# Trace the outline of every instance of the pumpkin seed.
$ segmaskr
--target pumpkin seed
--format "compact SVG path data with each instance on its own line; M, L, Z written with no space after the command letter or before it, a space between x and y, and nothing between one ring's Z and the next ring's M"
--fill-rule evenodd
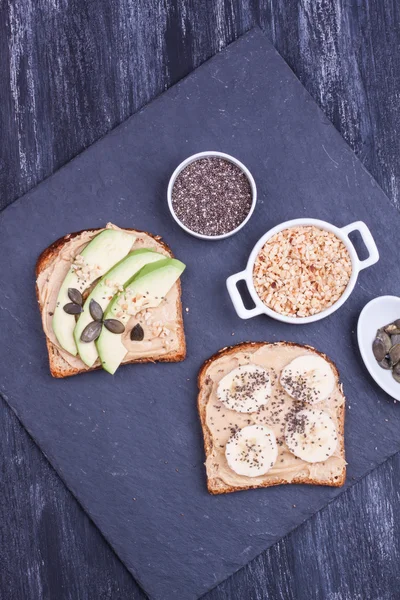
M383 360L385 357L387 353L387 351L384 343L381 339L377 337L373 342L372 348L375 359L379 362Z
M385 326L378 330L372 345L373 353L380 367L386 370L392 370L392 375L395 380L400 383L400 319L397 320Z
M93 321L86 326L83 331L80 338L82 342L86 342L87 343L95 341L99 336L101 332L102 327L102 323L99 321Z
M75 303L71 302L72 303L67 303L63 308L63 309L67 314L74 315L80 314L82 311L83 310L81 306Z
M393 369L392 376L393 374L393 378L397 381L396 382L400 383L400 363L397 363Z
M400 343L400 334L395 334L390 336L391 338L391 342L392 346L393 346Z
M395 344L389 351L389 355L393 365L396 365L400 360L400 344Z
M387 353L392 345L390 335L386 333L383 329L381 329L377 331L377 335L376 337L382 340L386 349L386 353Z
M382 361L389 351L392 345L391 338L384 330L380 329L377 332L376 337L373 343L373 352L375 357L377 361Z
M115 319L107 319L103 321L104 326L111 332L117 334L122 334L125 330L125 326L119 321Z
M82 306L83 302L83 298L82 295L79 290L78 290L74 288L68 288L68 296L72 303Z
M133 328L130 333L130 339L133 341L142 341L144 338L144 331L141 325L138 322Z
M385 332L390 335L400 334L400 328L394 323L392 323L390 324L384 328Z
M388 370L392 369L392 365L393 366L391 361L390 358L386 357L383 360L378 362L379 366L386 370Z
M93 299L91 299L90 302L89 307L89 311L91 316L94 320L95 321L101 321L103 317L103 311L99 303Z

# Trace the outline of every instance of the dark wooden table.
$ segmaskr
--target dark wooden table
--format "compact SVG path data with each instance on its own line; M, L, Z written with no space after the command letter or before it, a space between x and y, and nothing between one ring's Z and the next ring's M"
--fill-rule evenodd
M259 24L394 203L400 204L400 4L395 0L73 0L1 0L0 5L0 209L6 206L250 27ZM0 600L111 600L142 599L144 595L2 400L0 422L1 484L0 505ZM387 600L400 598L400 456L396 455L346 492L341 497L208 595L207 600L290 600ZM8 257L1 257L2 267L11 268ZM399 260L398 248L393 248L393 260Z

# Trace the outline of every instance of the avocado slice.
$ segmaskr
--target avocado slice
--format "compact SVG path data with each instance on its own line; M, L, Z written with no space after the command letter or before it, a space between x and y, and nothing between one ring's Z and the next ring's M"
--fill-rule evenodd
M92 367L98 356L95 341L87 343L81 341L80 336L87 325L93 320L90 314L89 308L91 300L95 300L101 307L104 311L118 291L116 285L124 286L144 266L149 263L159 261L164 256L151 249L139 249L130 253L106 273L87 298L83 306L83 311L79 317L74 330L74 337L80 357L87 366Z
M72 265L65 278L58 293L52 324L55 335L61 347L74 356L78 353L73 334L76 323L74 315L68 314L64 311L64 306L71 302L67 292L69 288L76 289L81 293L90 286L93 281L107 272L110 268L127 255L137 237L122 231L107 228L94 237L80 253L86 264L97 266L84 275L75 272Z
M132 309L129 313L125 310L126 305L134 305L133 299L139 294L141 298L145 298L145 304L139 304L136 312L158 306L164 298L185 269L185 265L178 260L166 258L143 267L126 286L124 292L119 296L113 299L107 309L104 316L105 319L116 319L126 325L132 316ZM104 369L113 375L128 352L122 341L122 334L113 333L103 327L100 335L96 342L97 349Z

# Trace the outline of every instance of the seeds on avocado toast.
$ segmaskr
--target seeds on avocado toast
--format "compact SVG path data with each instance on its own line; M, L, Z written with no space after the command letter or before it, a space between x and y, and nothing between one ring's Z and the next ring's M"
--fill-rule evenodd
M83 309L82 308L83 301L82 294L77 289L73 288L68 288L67 294L71 302L64 305L63 309L65 313L72 315L77 315L81 313Z
M105 228L83 231L66 235L43 254L37 263L36 289L47 345L51 374L55 377L66 377L101 367L113 374L122 363L128 364L136 361L153 362L164 359L165 354L170 362L181 361L185 355L185 341L182 323L181 291L179 284L174 285L184 270L185 265L179 261L170 257L172 252L159 235L154 235L132 229L125 230L108 223ZM118 301L130 285L137 285L137 292L150 304L146 324L144 314L135 316L129 323L131 315L119 305ZM139 322L144 326L146 344L125 344L132 327ZM156 339L148 322L153 315L166 324L164 335L169 339ZM93 267L89 273L84 272L87 266ZM141 311L135 307L135 315ZM101 326L100 336L95 339ZM164 299L164 305L157 309ZM92 299L97 303L90 305Z
M78 290L74 288L68 288L68 296L72 303L82 306L83 302L83 298L81 292Z
M79 305L72 302L71 303L67 303L63 308L63 309L67 314L74 315L80 314L82 311L82 307Z
M103 312L99 304L95 301L91 300L89 308L91 315L94 320L87 325L83 331L80 338L82 342L88 343L96 340L100 335L103 326L103 324L110 333L121 334L125 331L125 325L116 319L107 319L103 320Z
M117 334L122 334L125 330L125 326L121 322L116 319L106 319L103 321L103 325L111 332Z
M94 321L101 321L103 317L103 311L100 305L96 300L92 299L91 298L89 306L89 310L90 314Z
M135 325L131 331L130 335L130 339L133 341L142 341L144 338L144 331L141 325L139 323Z
M101 332L102 327L102 323L99 321L93 321L87 325L83 331L81 335L81 341L87 343L95 341L99 336Z

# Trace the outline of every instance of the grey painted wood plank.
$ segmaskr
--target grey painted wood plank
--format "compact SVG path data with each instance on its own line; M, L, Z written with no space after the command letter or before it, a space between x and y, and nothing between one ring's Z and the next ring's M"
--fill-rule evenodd
M395 0L354 0L202 0L114 0L113 4L102 0L39 0L4 0L0 5L0 127L2 142L0 153L0 208L7 205L250 27L258 23L395 204L399 204L399 168L400 10ZM0 420L1 470L2 494L0 498L0 597L15 599L89 599L140 598L144 596L3 402ZM209 594L210 600L241 599L310 599L347 600L360 599L382 600L398 598L399 526L399 491L400 460L397 455L289 536Z

